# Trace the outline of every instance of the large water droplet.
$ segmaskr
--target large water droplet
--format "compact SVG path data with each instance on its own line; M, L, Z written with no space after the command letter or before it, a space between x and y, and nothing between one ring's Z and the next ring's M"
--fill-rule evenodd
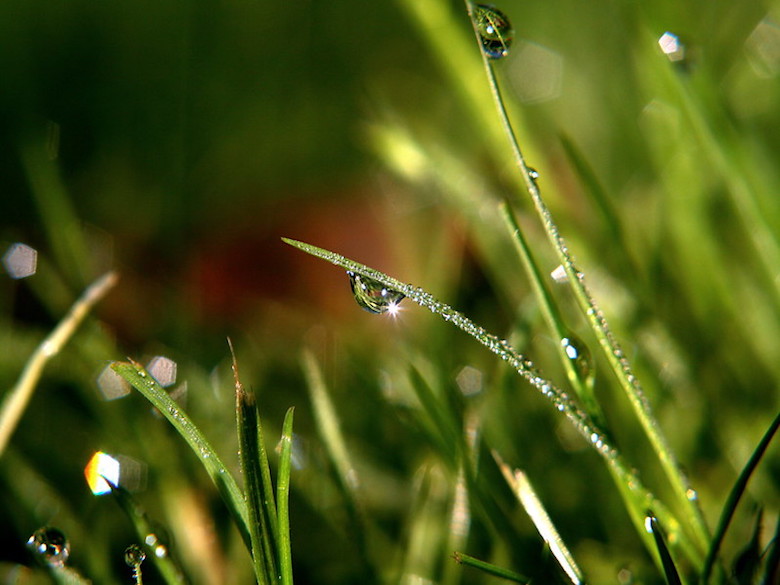
M388 288L380 282L374 279L361 275L355 273L351 271L347 271L350 281L352 291L355 299L359 306L369 312L376 314L380 314L388 312L395 313L401 300L404 298L404 294Z
M146 558L146 554L141 546L136 544L132 544L125 549L124 554L124 559L127 565L131 567L136 568L142 564Z
M514 32L511 24L508 18L502 12L491 6L485 5L476 5L475 12L477 27L483 49L489 58L495 59L499 59L508 55L514 36Z
M50 527L42 527L35 531L26 544L32 552L46 565L53 568L62 568L66 563L70 553L70 546L66 536L63 532L56 528Z
M580 380L589 384L592 382L594 374L594 367L591 355L584 343L573 335L561 339L561 344L568 358L573 364L576 372Z

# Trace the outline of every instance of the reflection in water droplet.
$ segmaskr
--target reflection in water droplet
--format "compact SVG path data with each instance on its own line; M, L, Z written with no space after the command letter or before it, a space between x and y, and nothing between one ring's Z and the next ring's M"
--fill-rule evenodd
M70 546L66 536L63 532L56 528L48 527L42 527L35 531L26 544L32 552L46 565L52 568L60 568L64 566L70 554Z
M528 174L532 181L536 182L536 181L539 177L539 172L535 169L531 167L528 167Z
M124 560L128 566L135 568L142 564L146 558L146 554L140 546L136 544L132 544L125 549L124 554Z
M575 337L571 335L561 339L561 344L569 360L574 364L576 373L580 380L590 385L593 381L594 369L593 362L590 353L584 343Z
M686 495L689 501L694 501L698 500L698 495L695 489L690 488L686 491Z
M376 314L380 314L388 312L394 314L397 312L400 301L404 298L404 294L387 288L380 282L368 277L357 274L351 271L347 271L350 281L352 291L355 299L359 306L369 312Z
M499 59L508 55L514 36L514 31L508 18L500 11L491 6L483 5L477 5L475 8L475 13L478 31L483 49L488 57L495 59Z

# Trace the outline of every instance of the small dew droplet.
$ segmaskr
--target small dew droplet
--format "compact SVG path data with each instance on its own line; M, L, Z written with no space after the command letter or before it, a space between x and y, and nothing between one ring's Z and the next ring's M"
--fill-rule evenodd
M136 568L142 564L146 558L146 554L142 548L136 544L132 544L125 549L124 554L124 559L126 564L131 567Z
M70 546L66 536L63 532L56 528L50 527L42 527L35 531L29 539L27 543L28 548L46 565L52 568L62 568L66 563L70 553Z
M388 288L379 281L351 271L347 271L350 281L352 291L356 301L360 307L369 312L376 314L380 314L390 312L391 314L396 312L399 304L405 295L397 291Z
M514 36L514 32L511 23L505 14L491 6L479 4L475 8L475 12L477 27L483 49L488 57L492 59L499 59L508 55Z

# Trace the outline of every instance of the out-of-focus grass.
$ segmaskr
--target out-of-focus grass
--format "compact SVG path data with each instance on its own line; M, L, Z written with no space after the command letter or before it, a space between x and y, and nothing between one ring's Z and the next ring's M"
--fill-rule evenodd
M478 62L463 8L458 2L295 4L65 3L11 1L0 6L0 175L0 241L23 240L41 251L40 271L26 282L0 282L0 389L10 389L30 354L84 287L111 262L122 272L121 285L51 365L0 463L0 561L29 562L22 544L39 525L54 524L72 537L72 564L97 583L129 582L121 552L135 537L114 503L90 495L80 472L94 450L126 454L148 464L146 488L136 496L166 527L194 583L249 582L253 567L212 486L190 452L138 396L106 404L93 383L108 360L165 354L176 359L188 386L187 411L232 469L238 468L226 334L235 339L244 383L255 389L269 442L279 438L285 409L296 406L296 433L306 464L292 473L291 509L293 566L299 583L363 583L366 561L386 581L420 578L479 581L479 574L448 568L458 472L417 400L413 370L445 405L465 365L480 371L482 392L446 412L477 412L481 431L512 466L523 467L590 582L610 582L624 568L646 583L661 580L624 513L607 475L541 401L470 340L412 307L394 321L365 314L352 305L346 277L286 250L277 237L286 234L343 253L428 289L491 330L505 334L557 382L567 378L495 205L518 185ZM552 2L500 4L517 28L513 54L496 67L522 144L562 232L635 367L666 435L695 487L711 528L732 485L777 410L780 307L777 192L780 112L777 7L765 2ZM464 552L531 576L547 578L556 568L539 564L541 545L532 526L500 492L496 510L473 510ZM319 361L360 486L358 508L343 498L343 470L334 470L320 441L299 358L304 347ZM771 448L746 497L764 506L768 532L777 520L777 457ZM652 489L662 488L661 473L634 427L616 425L617 440ZM599 360L594 387L609 420L627 420L629 408ZM518 218L543 272L553 271L557 262L527 205ZM753 533L749 504L740 510L723 547L730 560ZM563 317L596 355L594 342L568 295L554 287ZM681 36L687 59L670 64L655 42L666 30ZM559 91L533 104L518 99L555 80L556 68L539 63L560 63ZM355 510L364 515L365 542L351 542ZM485 484L502 485L497 472ZM495 527L484 518L504 515Z

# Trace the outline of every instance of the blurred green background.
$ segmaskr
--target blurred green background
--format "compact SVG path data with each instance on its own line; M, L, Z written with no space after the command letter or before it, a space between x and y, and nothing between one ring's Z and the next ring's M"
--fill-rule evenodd
M466 365L483 372L483 431L512 463L526 468L595 582L613 582L622 567L653 583L652 568L604 472L542 401L467 337L410 305L394 322L357 310L341 272L289 248L278 239L284 235L329 248L427 289L500 336L510 336L552 379L564 380L529 286L495 215L496 202L519 191L507 144L502 143L464 8L460 2L345 2L8 0L0 5L0 244L22 241L40 250L39 273L26 281L0 281L1 389L11 388L30 353L88 282L114 266L122 281L48 370L0 465L0 561L29 563L23 542L40 524L55 524L71 535L74 563L96 582L129 582L120 553L135 538L116 505L88 493L81 469L96 449L128 455L148 464L147 483L139 498L171 531L195 583L248 582L250 567L207 479L189 452L138 396L104 403L93 382L108 360L168 355L189 387L186 408L227 459L236 449L226 335L236 343L245 383L256 390L270 437L277 436L285 408L296 405L296 427L309 454L309 467L293 479L293 555L300 584L366 582L318 441L299 363L301 349L311 348L321 362L364 480L368 513L376 524L372 547L385 551L384 580L417 572L433 580L444 562L437 546L433 568L408 570L412 511L421 491L451 485L404 395L403 372L412 364L445 390ZM780 112L780 17L776 2L565 0L531 3L508 0L500 5L516 26L515 50L496 68L530 164L539 171L542 191L629 357L635 362L662 426L696 486L711 527L731 483L777 409L780 372L780 208L777 201ZM470 548L528 572L543 554L532 527L513 519L522 538L496 553L500 538L476 520ZM750 498L765 505L770 529L777 518L779 459L770 452ZM651 487L659 477L635 429L627 423L615 432ZM542 267L549 273L556 263L529 205L519 203L521 218ZM620 421L627 409L599 359L597 387L609 415ZM666 30L677 34L687 50L683 61L670 63L655 43ZM556 289L574 332L597 349L566 293ZM752 526L747 510L730 545L734 552Z

